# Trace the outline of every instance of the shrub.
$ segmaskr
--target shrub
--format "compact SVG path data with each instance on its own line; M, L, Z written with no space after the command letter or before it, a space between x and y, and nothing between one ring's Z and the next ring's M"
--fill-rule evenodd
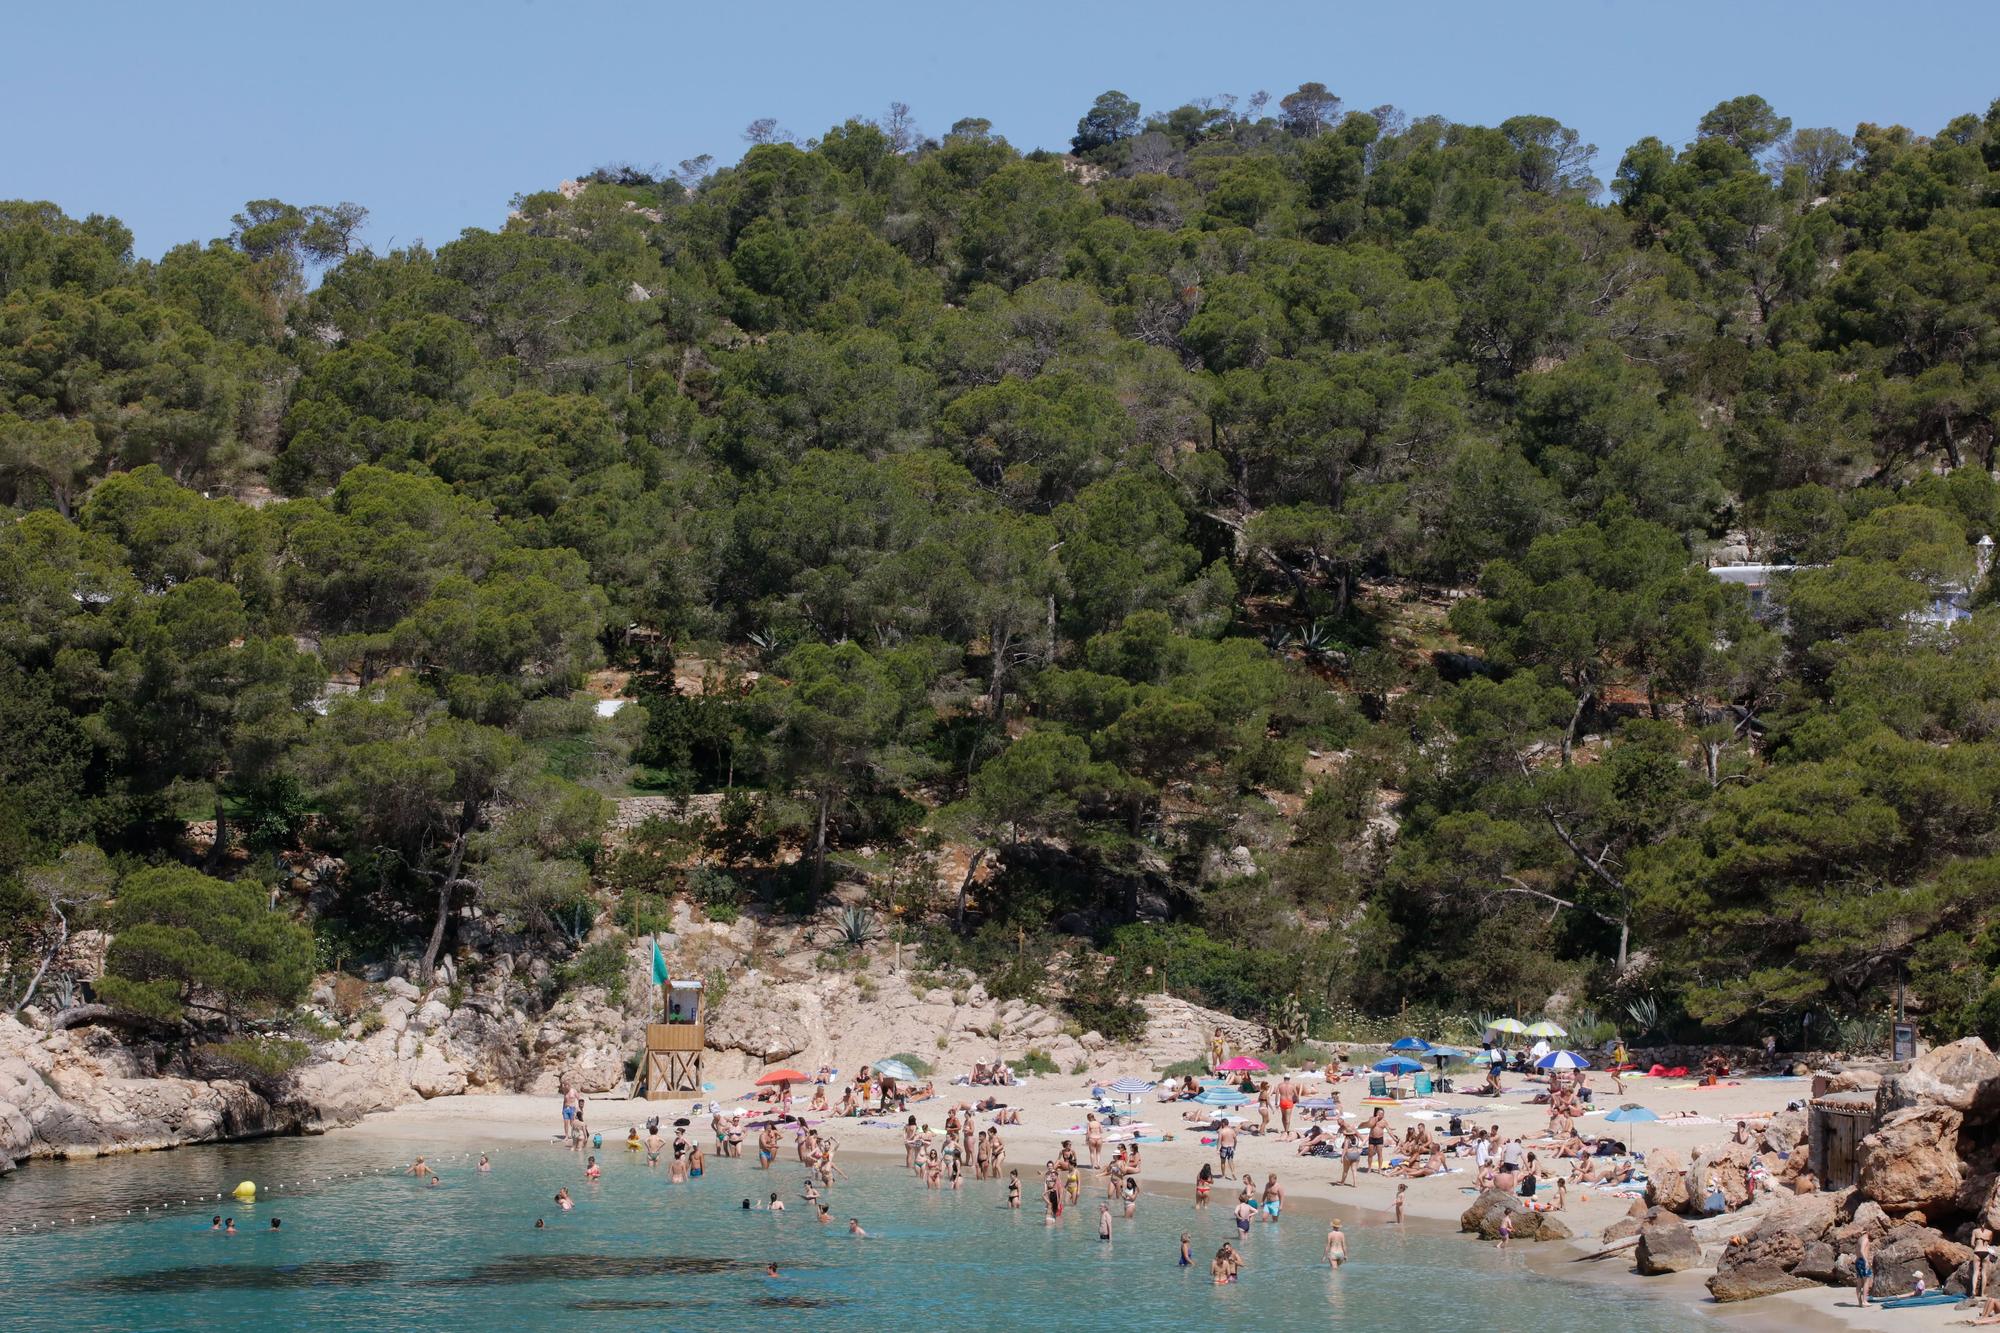
M1163 1067L1158 1071L1163 1079L1179 1080L1191 1076L1199 1078L1208 1076L1211 1072L1205 1059L1189 1059L1175 1062Z
M905 1052L892 1055L891 1059L902 1063L909 1067L914 1073L921 1077L927 1077L934 1073L934 1066L922 1058L910 1053Z
M1322 1066L1332 1058L1332 1053L1328 1048L1312 1042L1297 1042L1282 1050L1270 1053L1267 1062L1274 1068L1291 1067Z
M239 1039L205 1045L200 1048L204 1060L238 1077L254 1080L269 1080L283 1077L308 1059L310 1052L304 1041L265 1037Z
M611 1004L615 1006L622 1004L625 996L626 980L625 942L622 938L601 940L584 947L556 971L560 988L565 989L594 985L604 989Z
M1013 1068L1018 1072L1047 1076L1059 1073L1059 1068L1048 1053L1037 1048L1030 1048L1018 1059L1013 1062Z
M673 926L672 910L668 900L659 894L638 890L628 890L620 896L614 911L614 922L626 933L636 938L671 931Z

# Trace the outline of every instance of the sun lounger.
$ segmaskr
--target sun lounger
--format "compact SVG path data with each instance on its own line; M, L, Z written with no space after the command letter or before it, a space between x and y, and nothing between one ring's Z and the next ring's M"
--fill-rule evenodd
M1378 1075L1369 1077L1367 1096L1371 1099L1384 1100L1391 1098L1386 1078Z

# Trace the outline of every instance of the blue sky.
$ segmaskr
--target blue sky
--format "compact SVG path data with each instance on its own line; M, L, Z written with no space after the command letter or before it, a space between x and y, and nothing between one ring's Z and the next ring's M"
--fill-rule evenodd
M53 199L71 213L113 212L133 227L141 255L228 232L228 218L249 198L362 203L373 212L366 238L378 249L420 238L439 245L469 226L499 226L510 198L615 159L668 166L703 151L733 161L748 121L770 115L803 137L902 99L928 133L978 114L1020 147L1062 147L1095 94L1115 86L1155 110L1214 93L1284 92L1318 78L1358 109L1384 104L1489 125L1519 112L1554 115L1600 146L1600 173L1608 176L1625 146L1650 132L1683 143L1703 110L1728 96L1758 91L1799 126L1902 122L1924 134L2000 95L2000 5L1983 0L1613 3L1351 3L947 4L639 3L634 0L360 0L329 6L288 3L78 3L13 4L6 18L10 127L0 154L0 196Z

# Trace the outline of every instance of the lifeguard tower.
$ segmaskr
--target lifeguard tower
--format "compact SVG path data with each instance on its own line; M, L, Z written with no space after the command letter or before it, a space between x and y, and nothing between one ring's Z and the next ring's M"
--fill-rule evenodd
M664 1021L648 1024L646 1048L633 1095L653 1100L663 1099L678 1093L697 1092L701 1090L705 1044L705 1018L703 982L696 979L669 978L663 985L665 1003Z

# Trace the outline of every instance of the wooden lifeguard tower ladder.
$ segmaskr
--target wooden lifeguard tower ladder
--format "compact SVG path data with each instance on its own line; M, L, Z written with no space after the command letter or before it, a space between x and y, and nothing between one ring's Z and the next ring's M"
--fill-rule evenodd
M666 983L666 1021L650 1023L647 1028L646 1047L632 1095L658 1101L680 1093L701 1091L705 1045L705 1016L703 984L700 980L673 978Z

